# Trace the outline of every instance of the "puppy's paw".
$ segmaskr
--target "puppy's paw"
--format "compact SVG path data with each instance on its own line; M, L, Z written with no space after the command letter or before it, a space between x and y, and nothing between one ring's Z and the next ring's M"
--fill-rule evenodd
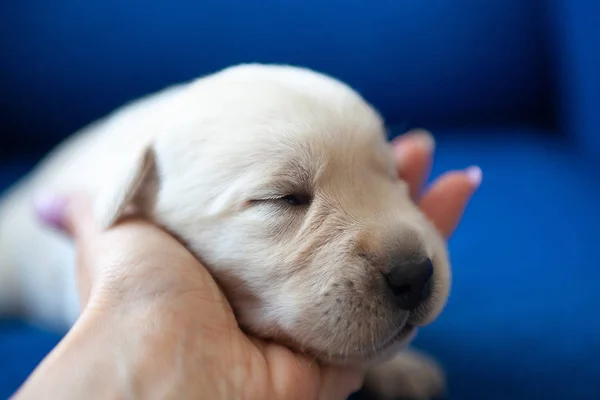
M446 388L446 381L445 374L439 364L428 356L417 351L408 349L404 351L395 358L370 370L367 375L365 386L369 394L369 398L384 400L398 399L423 400L439 398L445 394Z

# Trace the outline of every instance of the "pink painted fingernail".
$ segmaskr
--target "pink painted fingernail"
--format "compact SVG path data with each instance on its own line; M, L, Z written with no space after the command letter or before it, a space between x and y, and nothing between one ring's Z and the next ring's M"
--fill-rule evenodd
M467 168L466 167L465 171L470 181L473 183L476 188L479 187L482 181L482 171L480 167L476 166L472 166Z
M65 198L50 193L44 192L36 195L33 202L35 211L38 217L46 224L57 229L63 229L64 216L67 203Z

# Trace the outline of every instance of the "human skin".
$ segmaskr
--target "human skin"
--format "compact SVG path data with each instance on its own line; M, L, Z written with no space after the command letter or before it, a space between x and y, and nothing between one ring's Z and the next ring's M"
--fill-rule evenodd
M280 345L248 336L239 329L229 304L208 272L178 241L162 230L143 220L130 217L107 231L101 231L94 222L89 201L85 195L75 194L67 197L47 196L37 204L38 212L44 221L74 238L76 244L78 288L82 306L81 316L65 337L41 363L15 395L15 399L59 398L64 399L111 399L134 398L186 399L191 398L230 399L344 399L361 387L364 377L361 371L323 366ZM399 137L394 143L399 175L408 182L411 194L428 217L447 238L453 233L472 195L480 184L482 171L475 167L443 174L421 196L431 165L434 148L432 138L422 131Z

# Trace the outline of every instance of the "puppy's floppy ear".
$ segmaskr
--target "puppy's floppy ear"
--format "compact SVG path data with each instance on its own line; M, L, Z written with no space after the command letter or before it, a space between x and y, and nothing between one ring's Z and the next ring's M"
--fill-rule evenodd
M127 207L131 205L136 206L135 202L138 200L138 196L149 183L151 176L156 176L155 154L153 147L149 145L131 156L124 159L115 166L111 166L112 176L105 182L105 186L101 188L95 200L94 209L96 220L103 229L109 228L122 216ZM144 195L151 195L144 190Z

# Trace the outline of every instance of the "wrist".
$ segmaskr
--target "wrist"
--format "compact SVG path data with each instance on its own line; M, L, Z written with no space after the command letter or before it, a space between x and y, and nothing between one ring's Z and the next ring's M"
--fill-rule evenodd
M147 398L184 398L202 396L208 398L238 398L249 382L252 368L239 360L248 356L245 341L226 302L219 297L207 297L204 291L197 293L185 293L181 295L143 296L139 299L129 296L126 300L108 293L92 292L78 321L54 350L37 368L15 397L22 399L41 399L51 392L53 398L72 399L113 399L130 397Z
M110 332L104 324L93 324L84 313L60 342L42 361L15 395L15 399L35 399L47 397L50 392L53 398L70 399L86 398L93 399L115 399L123 397L120 385L119 373L111 359L112 353L104 343L110 343Z
M119 367L119 395L140 398L195 398L199 396L216 399L239 398L240 390L248 383L248 379L243 379L243 386L229 380L233 377L232 370L239 369L234 360L235 356L228 357L223 350L239 354L240 339L236 336L234 340L231 336L239 334L235 320L215 324L210 322L211 310L218 309L215 305L209 310L197 308L197 304L182 297L147 299L140 302L113 305L112 309L105 307L107 303L91 301L80 319L78 335L84 336L93 335L103 328L106 332L100 341L114 344L110 347L112 352L107 357L109 363ZM189 311L197 310L197 314Z
M193 355L178 352L176 341L178 336L150 309L126 315L119 312L110 313L98 308L91 307L86 309L70 331L50 354L43 360L20 390L15 395L16 399L33 399L44 398L51 392L53 398L70 399L82 399L161 398L185 398L192 393L202 393L195 387L190 387L190 382L184 382L188 371L180 371L177 365L177 357L188 358Z
M96 341L109 348L95 353L94 357L103 359L112 376L118 397L149 398L188 398L195 397L199 394L211 393L209 382L205 382L207 372L193 368L206 363L198 357L205 355L198 348L197 338L187 337L193 334L185 322L163 308L153 306L141 307L129 305L125 313L121 310L112 313L102 309L89 308L82 316L79 335L88 337L96 335L96 339L90 340L91 347Z

